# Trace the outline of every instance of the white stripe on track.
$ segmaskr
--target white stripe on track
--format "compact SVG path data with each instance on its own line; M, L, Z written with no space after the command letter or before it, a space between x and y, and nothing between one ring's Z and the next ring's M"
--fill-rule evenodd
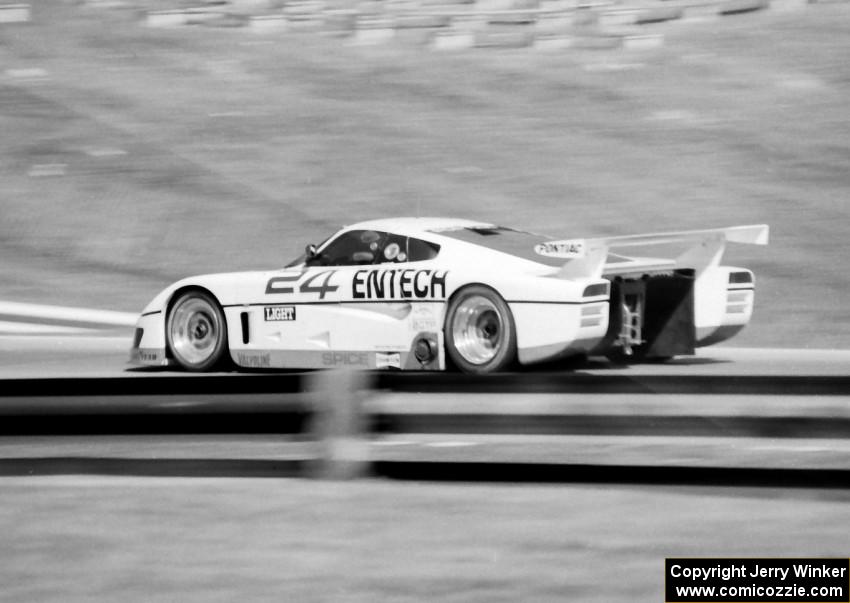
M78 334L95 332L94 330L85 328L54 325L34 324L30 323L16 322L0 321L0 334L27 334L32 335L55 334Z
M66 354L70 352L85 351L108 351L128 354L132 342L129 337L85 335L77 334L0 334L0 353L12 353L18 355L23 352L30 352L34 351ZM41 376L51 376L51 371L56 372L56 368L44 370L37 362L33 362L32 367L42 371ZM92 361L91 366L98 366L97 362ZM20 375L19 369L13 376ZM0 369L4 363L0 361ZM63 372L63 368L57 372Z
M0 301L0 314L19 316L23 319L48 319L72 322L81 322L115 326L123 326L130 327L134 326L139 314L106 310L102 310L23 303L4 301Z

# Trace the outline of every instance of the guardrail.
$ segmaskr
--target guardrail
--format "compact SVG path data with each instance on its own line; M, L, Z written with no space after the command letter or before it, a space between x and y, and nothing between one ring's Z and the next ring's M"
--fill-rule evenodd
M308 474L350 477L373 471L386 475L453 476L514 476L521 481L529 476L584 475L593 467L607 472L652 467L666 471L817 471L850 486L850 376L748 376L602 375L578 373L529 373L476 377L448 374L305 372L301 373L197 376L155 376L94 379L7 380L0 387L0 466L43 466L47 459L66 467L70 459L89 459L92 471L112 470L122 457L134 473L143 460L172 458L184 467L201 460L227 466L238 461L269 470L286 466Z
M475 376L455 373L423 373L381 372L364 374L371 389L410 393L423 392L476 393L645 394L799 395L844 396L850 394L850 376L833 375L791 376L763 375L681 375L676 373L643 375L605 375L577 372L532 372ZM71 399L85 405L85 400L102 396L117 396L131 398L180 396L187 395L281 394L306 393L318 372L300 373L243 373L208 375L157 375L144 372L137 376L30 379L7 379L0 382L0 414L10 402L40 398Z

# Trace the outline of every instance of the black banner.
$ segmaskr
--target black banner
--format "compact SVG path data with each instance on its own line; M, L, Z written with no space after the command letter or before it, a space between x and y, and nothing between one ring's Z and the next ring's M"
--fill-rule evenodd
M850 558L667 558L665 565L665 602L670 603L772 603L776 602L797 603L850 603Z

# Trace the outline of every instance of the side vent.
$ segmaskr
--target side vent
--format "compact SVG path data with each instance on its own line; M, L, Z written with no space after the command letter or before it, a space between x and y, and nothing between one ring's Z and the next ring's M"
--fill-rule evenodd
M248 344L250 339L249 325L249 321L248 312L242 312L240 315L241 324L242 332L242 344Z
M738 271L736 272L731 272L729 275L729 284L731 285L740 284L738 285L747 284L753 284L753 276L751 272L747 271Z
M582 297L587 298L587 297L608 296L609 292L610 283L607 282L603 283L599 283L587 286L584 291Z

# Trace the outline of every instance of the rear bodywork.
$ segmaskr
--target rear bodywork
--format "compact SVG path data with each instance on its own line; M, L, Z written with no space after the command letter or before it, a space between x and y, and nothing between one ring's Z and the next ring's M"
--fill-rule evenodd
M439 252L429 259L351 265L311 266L302 261L280 270L207 275L184 279L163 290L140 315L131 355L133 363L164 366L171 362L165 334L169 307L182 292L195 288L209 292L224 309L230 357L237 366L247 368L310 368L347 367L374 369L441 370L446 368L444 329L447 308L454 294L471 284L489 287L506 301L515 324L518 363L530 364L572 355L620 353L637 359L692 354L695 347L728 339L748 323L752 310L754 281L751 271L719 265L726 242L767 243L767 226L757 226L632 237L556 240L475 222L445 219L408 218L374 221L347 227L326 242L319 251L347 232L371 230L426 243ZM680 245L682 249L672 260L620 255L622 248L660 244Z

